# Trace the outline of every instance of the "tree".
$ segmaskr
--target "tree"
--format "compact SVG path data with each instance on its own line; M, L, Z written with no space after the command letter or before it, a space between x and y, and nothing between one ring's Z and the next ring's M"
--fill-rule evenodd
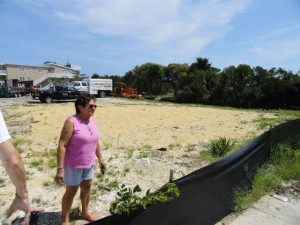
M151 96L156 96L160 94L162 81L163 73L163 66L159 65L160 64L150 63L149 62L140 66L136 66L132 72L132 76L135 77L137 83L137 87L140 92L143 92Z
M211 68L211 63L209 63L209 59L205 58L198 57L200 58L196 58L196 62L192 63L190 67L190 71L193 72L196 70L207 70Z
M163 78L163 82L169 83L172 87L174 92L174 96L176 99L177 95L177 90L179 89L180 79L188 77L189 72L189 68L187 64L177 64L173 63L164 68Z

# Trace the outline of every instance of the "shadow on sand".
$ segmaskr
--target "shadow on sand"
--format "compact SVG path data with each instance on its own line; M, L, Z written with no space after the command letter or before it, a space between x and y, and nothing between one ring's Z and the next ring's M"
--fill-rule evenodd
M32 213L30 221L30 225L57 225L61 224L61 212L39 212L37 213ZM78 212L72 212L74 213L70 213L70 222L78 220L82 219L81 218ZM11 225L21 225L24 218L21 218L19 217L12 221Z

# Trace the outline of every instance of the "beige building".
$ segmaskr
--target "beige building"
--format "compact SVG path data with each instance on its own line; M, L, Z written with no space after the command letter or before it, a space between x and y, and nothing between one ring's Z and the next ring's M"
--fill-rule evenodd
M33 81L34 86L38 85L47 80L53 78L73 78L75 76L80 74L80 66L73 66L68 63L65 65L61 65L54 63L56 62L52 62L46 61L43 65L39 66L35 65L10 64L0 64L0 81L8 80L29 81Z

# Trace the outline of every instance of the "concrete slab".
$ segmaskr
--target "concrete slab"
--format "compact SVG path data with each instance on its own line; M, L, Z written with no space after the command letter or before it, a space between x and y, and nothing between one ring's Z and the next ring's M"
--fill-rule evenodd
M300 225L300 200L291 198L286 202L277 199L271 196L265 196L262 198L250 208L246 210L240 214L232 215L227 218L225 218L221 221L216 224L225 225L233 225Z

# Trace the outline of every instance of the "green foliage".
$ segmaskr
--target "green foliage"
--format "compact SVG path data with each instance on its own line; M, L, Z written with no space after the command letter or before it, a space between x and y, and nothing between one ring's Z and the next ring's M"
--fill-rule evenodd
M221 157L225 156L228 152L230 152L234 145L235 145L235 141L232 141L228 139L225 138L227 137L220 137L219 139L215 140L214 140L209 143L208 150L213 156L217 157Z
M273 118L268 118L260 117L259 119L254 122L258 122L259 124L260 129L263 129L268 128L272 125L277 125L285 122L285 119L283 117Z
M43 155L41 156L45 157L49 158L47 157L55 158L56 160L57 150L55 149L51 149L47 150L47 148L43 153Z
M0 188L5 186L5 180L2 178L0 178Z
M140 197L136 194L142 191L138 184L133 189L127 188L124 184L120 186L116 199L110 204L110 212L113 214L129 214L136 210L142 209L146 209L150 205L165 202L171 201L175 197L179 197L180 193L178 186L174 183L168 183L165 190L161 190L151 193L149 189L144 197Z
M13 144L16 148L20 145L21 145L23 140L21 139L13 139Z
M48 167L53 168L55 168L57 165L57 160L52 158L53 159L50 159L47 163Z
M177 149L181 148L181 144L177 143L176 144L172 143L173 144L169 144L168 147L170 150L179 150Z
M245 209L251 206L252 204L263 196L277 189L281 184L283 180L300 180L300 141L298 140L293 140L281 145L271 150L271 156L269 162L265 164L265 166L260 169L258 169L252 181L251 189L239 189L234 192L234 202L236 206L236 211L240 211Z
M109 141L102 140L103 145L105 149L108 149L112 147L112 143L109 139Z
M135 148L134 147L130 147L126 149L126 154L128 158L131 158L132 157L135 150Z
M282 179L287 180L291 179L300 180L300 156L299 145L300 141L296 141L298 142L293 142L290 144L285 144L279 147L276 151L272 151L271 156L271 161L274 166L276 170L276 172Z
M40 160L36 160L31 162L30 165L30 167L41 167L44 163L44 162L41 158Z
M210 152L201 150L199 153L199 159L203 160L201 161L206 161L210 163L212 163L218 160L215 156L214 158Z
M113 180L115 181L110 181L112 182L108 183L108 187L112 189L117 189L119 185L119 182L117 180Z

